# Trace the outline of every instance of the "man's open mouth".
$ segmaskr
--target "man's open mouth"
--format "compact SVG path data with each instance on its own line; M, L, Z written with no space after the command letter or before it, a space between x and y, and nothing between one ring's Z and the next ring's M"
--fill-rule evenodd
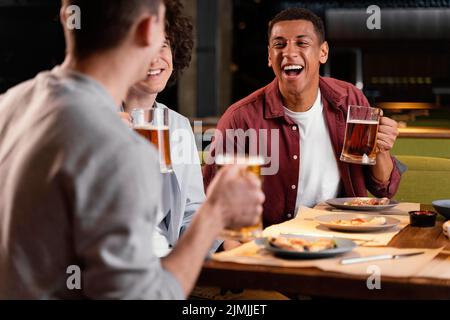
M161 74L164 70L165 69L152 69L154 70L150 70L147 72L147 76L151 77L152 76L157 76Z
M299 65L287 65L282 68L284 74L290 77L294 77L300 75L304 68L303 66Z

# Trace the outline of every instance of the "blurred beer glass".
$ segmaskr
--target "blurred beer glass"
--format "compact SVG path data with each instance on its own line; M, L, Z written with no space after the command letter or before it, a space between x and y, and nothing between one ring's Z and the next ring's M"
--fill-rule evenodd
M246 166L246 172L253 174L255 174L262 182L263 178L261 175L261 168L265 163L264 157L260 156L238 155L231 155L217 155L215 161L216 165L220 168L229 165L237 164ZM245 242L250 241L259 237L262 237L263 226L262 215L259 220L255 225L243 227L239 229L224 229L221 233L219 237L223 239L234 240Z
M381 110L382 109L351 105L349 106L346 127L343 149L340 158L341 161L358 164L369 165L376 165L376 145L379 122L381 115Z
M169 173L173 172L170 153L169 117L168 108L153 107L151 108L143 109L137 108L132 110L131 114L133 129L144 138L151 143L158 149L160 169L161 173Z

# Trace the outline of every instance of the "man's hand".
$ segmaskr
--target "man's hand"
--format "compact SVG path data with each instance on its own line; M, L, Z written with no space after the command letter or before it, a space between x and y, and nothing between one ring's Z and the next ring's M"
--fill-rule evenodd
M190 292L197 278L206 255L213 241L224 227L231 228L237 228L256 224L260 218L263 209L262 205L265 199L264 195L261 189L261 182L256 176L248 172L245 166L228 166L220 170L209 186L206 200L198 210L190 226L183 234L170 254L161 260L164 269L172 273L180 283L186 295Z
M132 122L131 122L132 120L130 114L126 112L119 112L118 114L119 116L124 122L127 126L131 128L132 126Z
M254 175L246 171L245 166L234 165L236 166L227 166L220 170L210 185L208 189L206 202L210 205L218 208L221 213L222 222L222 226L228 228L239 228L245 226L256 224L259 220L263 210L262 205L265 199L264 194L261 189L261 181Z
M377 151L382 152L390 151L393 147L399 133L398 126L397 122L387 117L381 117L379 126L378 130L377 143Z
M242 245L242 243L238 241L232 240L224 240L223 244L222 246L224 251L228 251L238 247Z
M385 117L381 117L378 131L377 140L377 146L376 165L372 166L371 169L373 175L379 182L383 183L387 183L391 176L392 172L394 168L389 151L393 148L395 142L398 136L398 126L397 122L389 118Z

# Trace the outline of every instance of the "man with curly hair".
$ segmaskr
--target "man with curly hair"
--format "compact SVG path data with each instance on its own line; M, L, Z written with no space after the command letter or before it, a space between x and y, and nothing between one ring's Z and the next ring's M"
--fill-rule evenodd
M163 182L162 217L154 236L154 248L157 255L166 256L190 223L195 212L205 199L200 163L193 133L188 119L175 111L169 109L169 124L171 156L174 172L169 174L161 174ZM168 86L173 85L178 76L189 64L194 43L193 36L193 27L189 18L183 14L183 6L179 0L165 0L167 11L165 25L166 39L157 57L154 58L149 66L146 78L132 87L128 93L121 116L128 123L130 119L130 114L133 109L145 109L153 107L167 108L168 107L156 101L157 95ZM216 242L212 250L219 246Z

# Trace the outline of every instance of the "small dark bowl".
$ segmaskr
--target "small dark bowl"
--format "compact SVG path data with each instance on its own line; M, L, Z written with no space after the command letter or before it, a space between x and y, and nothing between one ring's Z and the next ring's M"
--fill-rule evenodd
M446 199L448 200L437 200L432 202L432 204L435 210L440 214L445 217L446 221L450 219L450 199Z
M411 211L409 212L410 216L410 225L414 227L433 227L435 226L437 214L433 211Z

